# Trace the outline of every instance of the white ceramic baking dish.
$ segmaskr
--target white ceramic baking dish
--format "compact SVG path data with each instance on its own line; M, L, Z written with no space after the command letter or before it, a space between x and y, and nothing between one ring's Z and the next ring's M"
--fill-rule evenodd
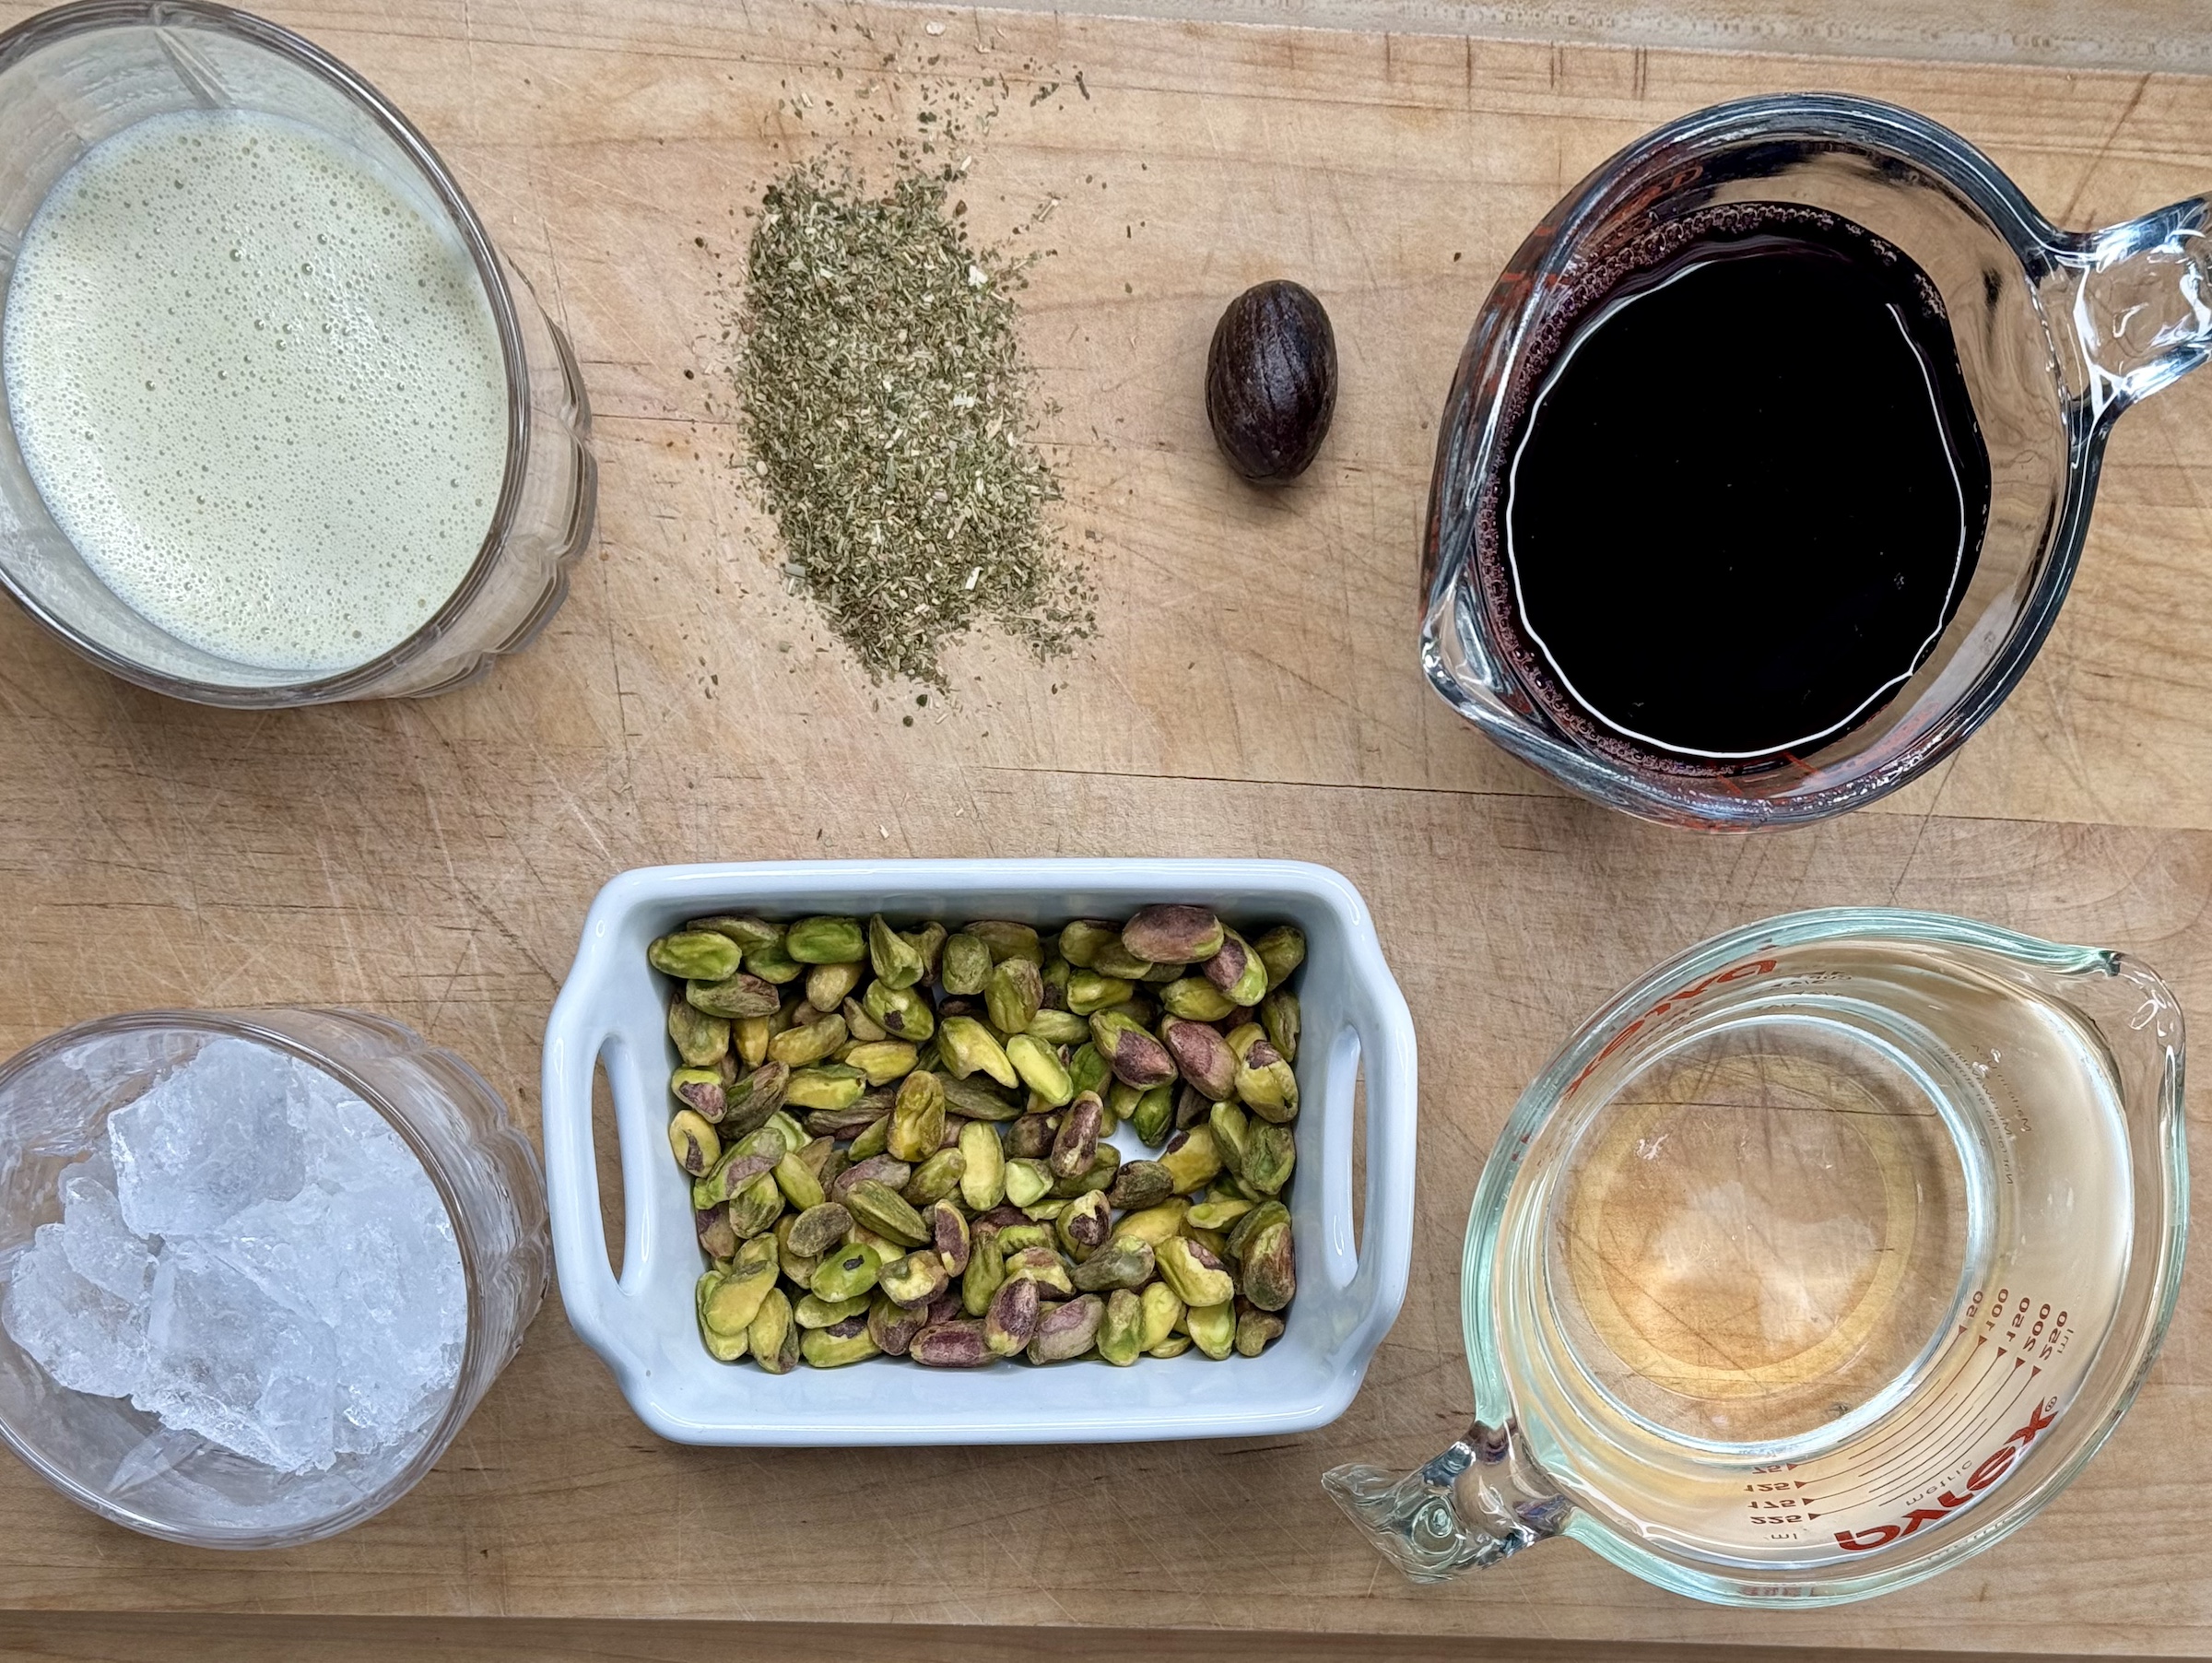
M543 1063L545 1149L559 1284L571 1326L605 1359L638 1415L662 1437L688 1444L812 1445L1118 1441L1281 1434L1327 1424L1348 1406L1405 1294L1410 1252L1416 1123L1416 1049L1411 1021L1359 893L1337 872L1311 864L1245 860L1042 859L731 864L636 869L608 882L589 911L578 955L549 1020ZM1176 901L1208 902L1239 927L1292 921L1306 932L1310 954L1296 984L1301 1003L1300 1158L1287 1197L1296 1229L1299 1290L1285 1336L1258 1358L1209 1362L1195 1352L1118 1370L1095 1359L1040 1369L1011 1360L974 1371L933 1371L897 1358L777 1376L710 1359L694 1328L693 1285L701 1269L686 1181L667 1154L665 1076L677 1060L665 1031L665 984L645 964L646 944L689 917L733 911L780 916L882 912L896 921L999 917L1053 926L1072 917L1124 916L1144 903ZM593 1137L594 1069L608 1077L620 1146L625 1229L620 1278L606 1254ZM1355 1082L1363 1073L1366 1173L1361 1229L1354 1225ZM1124 1127L1124 1155L1143 1152Z

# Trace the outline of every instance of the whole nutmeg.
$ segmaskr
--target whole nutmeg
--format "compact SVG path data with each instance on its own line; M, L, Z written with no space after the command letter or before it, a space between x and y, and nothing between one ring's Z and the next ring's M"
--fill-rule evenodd
M1255 483L1293 478L1309 466L1328 430L1336 396L1337 365L1333 329L1319 299L1300 284L1279 279L1257 285L1233 300L1218 324L1209 349L1206 382L1206 414L1220 449L1240 474Z

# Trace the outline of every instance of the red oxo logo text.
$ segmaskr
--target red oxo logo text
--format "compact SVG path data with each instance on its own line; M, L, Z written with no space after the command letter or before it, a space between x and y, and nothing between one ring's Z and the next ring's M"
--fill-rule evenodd
M1966 1480L1963 1494L1946 1489L1932 1505L1912 1509L1900 1522L1881 1524L1853 1532L1836 1531L1835 1539L1841 1548L1857 1552L1879 1549L1926 1526L1937 1524L1973 1501L1980 1492L1996 1484L2016 1459L2055 1419L2055 1398L2032 1410L2029 1422L2015 1433L1975 1468Z

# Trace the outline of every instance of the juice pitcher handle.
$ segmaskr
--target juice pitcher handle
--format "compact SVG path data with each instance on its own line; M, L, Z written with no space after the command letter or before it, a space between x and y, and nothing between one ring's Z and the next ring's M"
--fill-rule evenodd
M2067 389L2099 419L2159 390L2212 354L2212 194L2189 199L2103 230L2063 237L2053 278L2076 338L2060 344Z
M1323 1487L1374 1545L1415 1584L1431 1585L1493 1563L1564 1528L1571 1504L1535 1480L1534 1469L1518 1447L1512 1427L1489 1428L1477 1421L1463 1438L1419 1468L1405 1475L1365 1465L1342 1465L1323 1475Z

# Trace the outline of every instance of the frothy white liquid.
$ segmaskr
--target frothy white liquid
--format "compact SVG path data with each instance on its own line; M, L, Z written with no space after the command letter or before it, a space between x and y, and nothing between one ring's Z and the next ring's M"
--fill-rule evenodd
M29 227L7 292L1 357L15 436L51 514L94 572L132 608L177 638L230 661L277 670L326 673L364 663L414 633L458 587L482 545L500 488L508 438L500 344L482 281L459 243L361 160L310 129L260 113L194 111L152 117L96 145L59 180Z

